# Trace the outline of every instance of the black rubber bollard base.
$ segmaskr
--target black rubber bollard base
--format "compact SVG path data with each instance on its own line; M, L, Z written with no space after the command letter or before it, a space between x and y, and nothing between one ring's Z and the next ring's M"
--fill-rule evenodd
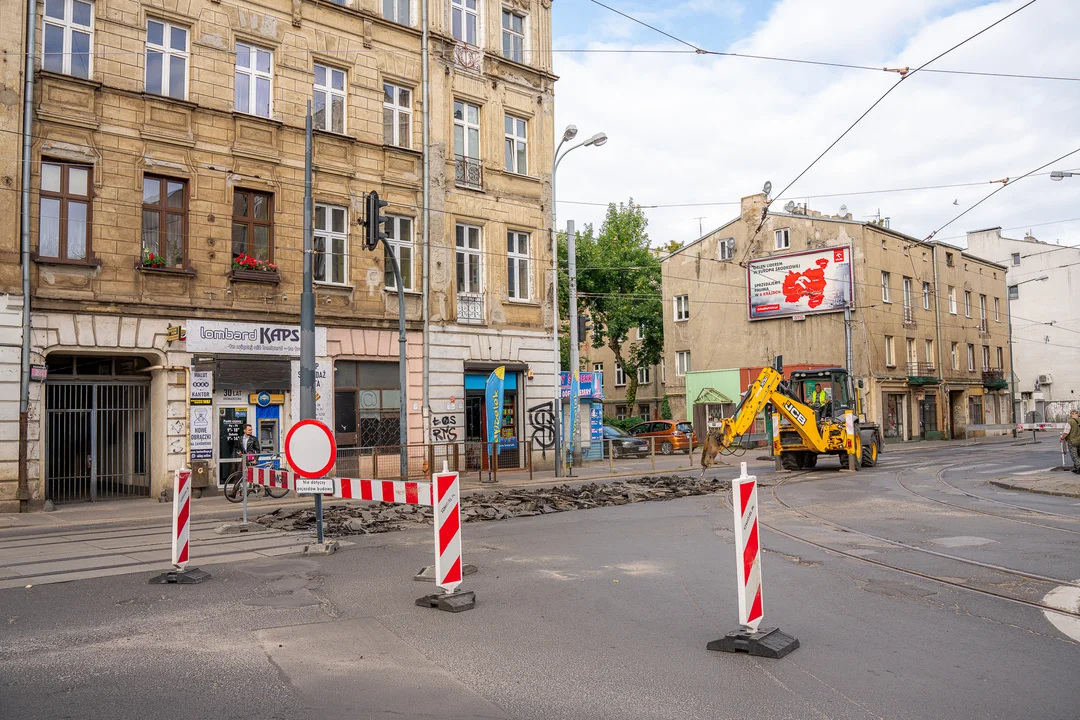
M198 584L210 578L211 574L196 568L190 568L183 570L171 570L154 577L149 580L149 584Z
M726 652L746 652L752 656L766 657L776 659L782 658L800 646L797 639L782 632L777 628L760 629L754 632L744 628L727 633L723 638L707 643L707 650Z
M476 604L475 593L471 591L459 591L452 593L427 595L417 599L415 604L421 607L434 608L444 611L455 613L473 609Z

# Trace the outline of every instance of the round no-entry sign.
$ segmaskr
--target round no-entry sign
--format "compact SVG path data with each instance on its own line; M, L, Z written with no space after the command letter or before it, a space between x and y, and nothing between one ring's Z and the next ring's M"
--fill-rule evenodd
M288 431L285 441L285 453L287 461L297 475L307 478L319 478L325 476L334 464L336 459L336 444L331 430L323 423L314 419L307 419L294 424Z

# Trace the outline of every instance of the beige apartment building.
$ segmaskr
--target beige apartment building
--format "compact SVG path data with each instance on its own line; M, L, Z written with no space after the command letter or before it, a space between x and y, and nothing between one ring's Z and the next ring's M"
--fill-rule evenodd
M762 194L742 198L741 215L662 260L665 307L665 363L668 369L667 390L675 417L693 420L695 398L687 395L687 373L715 372L718 376L742 371L742 391L747 383L745 370L771 365L779 354L787 366L846 366L844 305L850 303L853 373L862 396L867 420L881 424L886 441L963 437L968 425L1008 423L1008 332L1005 267L942 243L925 242L890 229L884 223L852 221L850 214L830 216L796 205L788 211L763 214L767 198ZM829 273L840 272L854 281L839 295L830 295L837 280ZM808 261L811 269L800 273L791 269Z
M614 352L606 345L600 348L593 347L591 341L582 344L582 371L603 372L603 398L604 416L620 419L638 417L644 420L661 418L661 406L666 393L666 376L664 363L639 368L637 373L638 385L633 406L627 403L628 377L616 361ZM624 355L630 351L633 340L625 343L622 351Z
M159 494L175 469L194 464L212 487L236 467L236 438L251 423L265 450L279 451L288 425L298 418L299 301L301 296L306 105L314 105L314 222L318 417L333 425L340 448L397 445L399 422L407 422L409 441L463 442L483 435L482 381L495 366L507 367L504 440L548 437L551 413L537 412L554 394L549 287L553 102L550 0L344 0L340 2L215 0L46 0L37 5L37 36L28 45L17 20L21 2L8 8L0 39L15 54L29 45L34 55L31 216L21 220L30 228L33 366L25 480L30 500L72 501ZM7 420L18 406L18 336L22 298L19 276L19 193L5 191L0 197L8 222L0 231L4 390L0 416ZM364 196L373 189L389 202L387 231L404 276L399 290L383 252L362 249ZM0 440L0 510L13 509L18 478L17 437L6 422ZM0 103L5 183L19 175L21 106ZM408 387L398 382L398 291L406 300ZM0 67L9 96L22 86L22 70L13 62ZM525 462L512 446L499 460L504 467ZM399 418L401 392L407 395L408 418Z

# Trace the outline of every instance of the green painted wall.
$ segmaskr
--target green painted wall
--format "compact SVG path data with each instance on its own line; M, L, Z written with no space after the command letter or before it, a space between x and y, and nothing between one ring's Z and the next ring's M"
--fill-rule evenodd
M686 411L686 420L693 421L693 403L705 388L711 388L729 397L731 401L737 403L740 396L740 377L739 368L722 370L698 371L688 372L685 378L687 404Z

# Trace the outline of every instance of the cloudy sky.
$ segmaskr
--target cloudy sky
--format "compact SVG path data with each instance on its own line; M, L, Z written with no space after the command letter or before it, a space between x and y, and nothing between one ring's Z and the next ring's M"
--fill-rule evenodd
M603 129L611 139L603 148L581 148L561 164L558 180L558 221L600 222L606 202L632 199L646 207L653 242L696 239L700 221L706 232L736 216L739 198L759 191L767 179L778 193L899 78L895 73L822 67L750 59L639 51L690 49L585 0L559 0L554 3L554 49L572 51L556 53L556 134L573 122L583 138ZM910 76L773 206L778 211L788 199L809 203L810 208L833 214L844 204L856 219L888 215L892 227L922 239L996 188L990 181L1022 174L1080 147L1080 82L920 73ZM610 5L704 49L880 67L915 67L1021 6L1024 1L917 0L603 0ZM929 66L936 69L1080 77L1080 1L1041 0ZM999 225L1015 238L1029 230L1040 239L1080 245L1080 176L1053 183L1048 175L1033 176L1005 189L937 235L962 246L964 231ZM1080 171L1080 152L1047 168ZM967 187L903 191L897 189L981 182ZM646 206L701 203L690 208Z

